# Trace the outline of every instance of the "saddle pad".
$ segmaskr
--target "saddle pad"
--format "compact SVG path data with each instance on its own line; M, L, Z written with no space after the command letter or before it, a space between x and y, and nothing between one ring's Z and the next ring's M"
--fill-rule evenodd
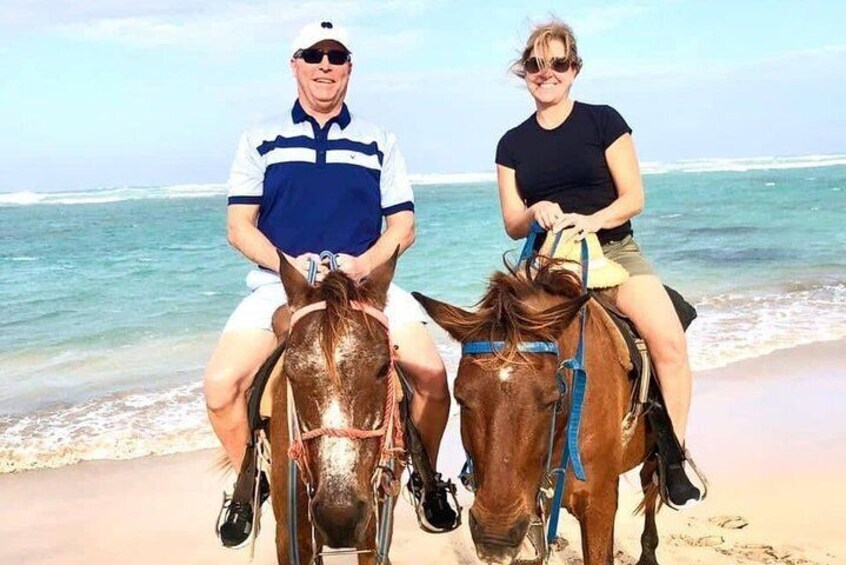
M278 377L278 375L281 371L281 365L280 361L284 353L286 343L284 340L279 343L275 349L257 372L251 385L246 392L246 396L248 412L248 419L251 432L264 427L266 418L263 414L262 406L264 402L265 391L272 391L273 387L267 386L274 374ZM268 393L268 399L266 402L270 403L272 399L272 394Z
M272 408L274 392L276 389L276 384L281 374L282 364L282 358L277 362L269 377L262 393L259 405L259 414L262 419L269 419L272 414Z

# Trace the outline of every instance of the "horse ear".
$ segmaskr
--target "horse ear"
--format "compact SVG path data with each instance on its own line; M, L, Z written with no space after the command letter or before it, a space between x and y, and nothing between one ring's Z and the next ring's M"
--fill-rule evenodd
M392 280L399 254L399 247L398 245L392 256L389 260L375 268L367 278L364 283L365 287L378 298L378 302L384 303L386 300L388 288Z
M291 308L295 310L305 305L310 286L303 275L288 261L283 253L277 250L280 263L280 278L286 293L288 304Z
M472 331L476 314L469 312L457 307L428 297L418 292L411 292L415 299L419 302L434 321L451 335L456 340L460 342L469 341L472 337Z

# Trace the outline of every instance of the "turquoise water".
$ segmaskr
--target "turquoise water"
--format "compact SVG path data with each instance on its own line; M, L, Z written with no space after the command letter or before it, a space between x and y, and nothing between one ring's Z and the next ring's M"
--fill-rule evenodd
M221 186L131 188L47 195L20 193L0 196L0 471L65 464L86 458L121 457L186 450L215 444L203 412L200 383L202 367L227 316L245 293L243 278L250 266L225 241L225 195ZM666 281L696 304L701 314L690 334L693 367L702 369L796 345L846 336L846 234L841 227L846 217L846 165L745 171L677 172L646 175L647 209L634 223L637 239ZM418 215L418 243L401 259L398 281L404 288L463 305L477 301L491 272L501 266L503 252L520 248L503 234L495 185L489 181L470 184L434 184L415 187ZM438 331L435 337L453 372L457 348Z

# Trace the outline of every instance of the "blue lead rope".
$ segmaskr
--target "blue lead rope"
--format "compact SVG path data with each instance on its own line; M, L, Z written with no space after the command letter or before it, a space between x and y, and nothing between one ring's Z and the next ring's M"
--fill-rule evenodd
M538 235L542 233L546 233L546 231L537 221L533 221L530 227L530 231L526 239L517 264L521 264L529 259L534 251L535 243ZM556 247L558 242L556 240ZM560 233L558 237L560 238Z
M585 334L587 311L585 302L580 311L580 336L575 357L564 362L562 366L573 371L573 390L571 398L566 440L563 447L559 466L551 471L557 475L554 493L551 505L547 536L548 547L556 538L562 500L566 482L566 471L568 463L572 464L574 475L581 481L587 480L580 456L579 443L579 435L584 399L586 395L587 377L585 362ZM581 252L581 270L583 291L587 293L588 271L588 255L587 242L582 239Z
M322 262L328 260L330 272L339 270L338 255L328 250L324 250L319 255L317 260L309 259L309 266L307 278L309 285L314 286L317 281L317 276L319 267Z

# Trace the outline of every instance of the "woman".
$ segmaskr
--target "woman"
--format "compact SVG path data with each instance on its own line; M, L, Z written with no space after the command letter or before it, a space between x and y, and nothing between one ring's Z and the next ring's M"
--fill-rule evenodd
M572 29L562 22L554 20L535 27L513 72L524 80L538 110L525 121L505 134L498 144L496 158L500 201L506 232L514 239L526 238L533 220L552 231L566 230L567 237L579 239L590 233L596 233L605 255L623 265L631 276L617 289L616 306L632 320L649 348L676 436L684 444L691 393L691 376L684 332L667 292L634 241L630 219L643 210L644 193L631 131L623 118L612 107L586 104L571 99L570 90L582 66ZM684 464L669 465L663 470L667 485L666 502L677 508L698 502L702 495L687 477Z

